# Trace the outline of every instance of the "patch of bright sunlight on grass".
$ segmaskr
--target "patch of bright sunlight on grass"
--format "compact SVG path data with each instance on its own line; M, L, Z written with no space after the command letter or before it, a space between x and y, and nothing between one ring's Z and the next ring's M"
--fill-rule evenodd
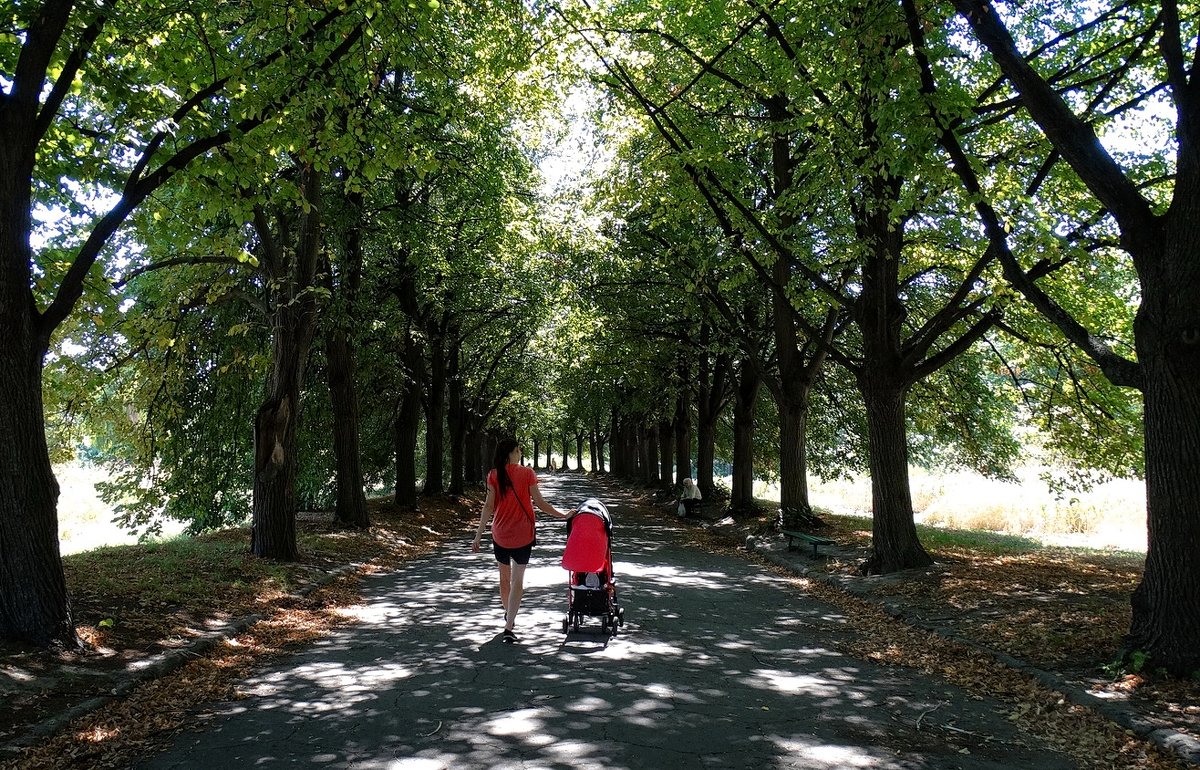
M103 546L124 545L138 543L138 536L112 522L113 508L98 496L96 484L107 479L108 475L101 467L71 463L54 466L54 472L60 486L58 509L59 538L61 554L66 555L87 551ZM175 537L185 529L185 523L164 520L162 538Z
M1144 553L1146 548L1145 486L1141 480L1116 479L1097 485L1089 490L1057 496L1040 476L1047 469L1031 466L1017 470L1017 482L1007 482L968 472L932 472L919 468L910 468L910 483L916 522L930 527L998 533L1027 539L1046 545ZM850 479L825 482L810 480L810 500L814 506L838 515L870 516L871 506L870 479L864 475ZM756 481L754 495L760 499L779 501L779 485Z

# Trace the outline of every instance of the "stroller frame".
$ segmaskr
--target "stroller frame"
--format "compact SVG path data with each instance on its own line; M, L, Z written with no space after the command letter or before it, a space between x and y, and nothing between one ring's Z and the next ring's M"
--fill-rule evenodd
M601 617L601 631L614 636L624 624L624 610L619 606L613 572L611 543L612 519L606 507L598 500L591 498L580 505L576 513L567 523L568 547L564 550L563 567L568 570L567 588L568 610L562 622L563 634L568 633L571 629L578 630L586 617ZM582 540L573 546L571 539L572 528L577 526L578 535ZM603 551L599 552L597 538L602 531L604 540Z

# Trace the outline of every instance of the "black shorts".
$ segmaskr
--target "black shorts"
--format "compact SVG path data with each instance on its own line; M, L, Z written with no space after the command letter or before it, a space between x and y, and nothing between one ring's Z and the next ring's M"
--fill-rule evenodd
M530 559L532 549L536 541L532 542L525 546L517 548L505 548L497 544L493 540L493 549L495 557L498 562L506 565L510 564L510 560L515 562L519 565L527 565Z

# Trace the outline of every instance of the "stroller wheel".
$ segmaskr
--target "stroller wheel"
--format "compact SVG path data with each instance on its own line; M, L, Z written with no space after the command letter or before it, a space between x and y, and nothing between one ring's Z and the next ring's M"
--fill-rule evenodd
M565 617L562 622L562 630L564 634L568 633L569 629L569 620Z

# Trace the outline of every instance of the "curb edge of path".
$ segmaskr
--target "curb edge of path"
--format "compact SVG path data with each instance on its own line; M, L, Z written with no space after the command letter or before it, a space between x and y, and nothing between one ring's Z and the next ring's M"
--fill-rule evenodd
M877 606L890 616L909 625L934 634L944 639L962 644L987 655L1003 665L1031 676L1044 685L1062 694L1073 704L1091 709L1120 727L1134 733L1187 764L1200 767L1200 739L1173 728L1158 726L1118 703L1095 696L1082 687L1067 681L1060 675L1040 669L1028 663L907 615L904 608L894 603L883 601L856 590L849 582L812 568L758 545L752 537L743 544L750 551L800 577L815 580Z
M202 634L186 646L153 656L143 661L137 670L114 675L115 684L108 693L87 699L32 725L20 735L0 747L0 759L14 756L21 751L58 732L72 721L95 711L113 701L126 696L140 684L165 676L204 654L219 643L231 638L264 618L264 614L251 614L234 619ZM360 570L364 564L352 563L323 574L287 596L294 599L304 598L339 577Z

